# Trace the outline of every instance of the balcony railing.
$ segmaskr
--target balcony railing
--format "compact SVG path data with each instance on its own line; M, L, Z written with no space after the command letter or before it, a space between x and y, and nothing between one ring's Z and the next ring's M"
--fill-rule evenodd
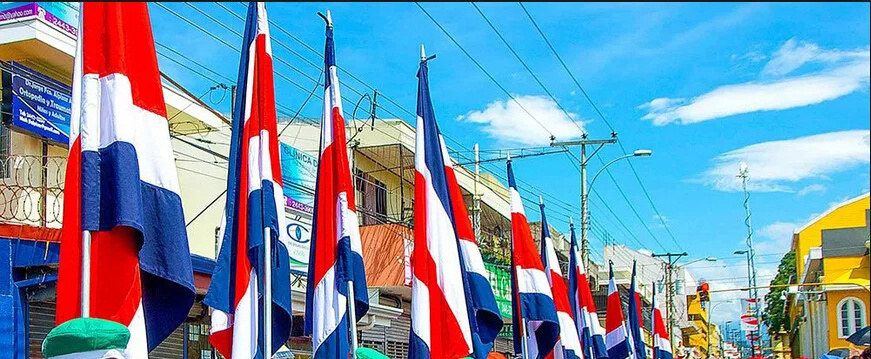
M0 223L28 225L55 228L61 228L63 208L63 188L65 176L66 157L31 155L2 155L0 159Z

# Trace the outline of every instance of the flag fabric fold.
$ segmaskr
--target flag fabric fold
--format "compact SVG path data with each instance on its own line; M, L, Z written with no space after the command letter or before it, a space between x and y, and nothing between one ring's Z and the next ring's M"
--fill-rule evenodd
M652 297L651 311L652 315L653 351L653 359L673 359L670 339L664 323L661 312L656 304L656 299L655 284L653 285L654 291Z
M596 308L579 251L579 247L573 224L570 224L570 231L571 239L569 255L569 302L576 321L577 330L581 341L585 359L600 359L607 358L607 352L604 340L605 330L600 325Z
M633 347L635 356L636 359L646 359L646 353L645 346L642 335L643 335L643 320L640 295L637 290L636 285L636 268L637 264L633 260L633 266L630 289L629 292L628 315L629 332L633 341L631 343Z
M632 347L630 341L630 336L625 326L621 298L618 290L616 286L613 271L613 264L609 264L609 281L607 302L606 323L606 332L605 341L609 359L620 359L633 358Z
M320 146L308 274L307 282L305 321L304 332L312 337L313 358L347 358L350 352L349 326L363 317L369 310L368 293L362 255L362 247L347 147L345 120L343 116L340 87L337 71L331 16L328 11L324 60L325 64L324 100L321 123ZM352 287L355 312L355 316L349 316L348 301Z
M563 276L545 215L545 205L540 203L541 217L541 257L549 282L552 293L560 328L560 337L554 348L553 359L578 359L583 358L582 349L569 301L565 278Z
M502 317L491 285L488 279L489 274L485 266L466 207L453 165L443 139L439 133L439 138L445 164L445 174L450 195L451 205L466 281L467 293L467 305L470 311L473 346L473 357L477 359L486 359L494 344L496 338L503 325Z
M284 203L278 144L271 45L265 3L249 3L242 46L233 116L227 184L227 198L219 234L220 248L209 290L203 302L212 308L210 342L227 359L267 358L289 339L292 318L288 248L289 238L285 230ZM272 348L264 348L264 305L272 305ZM262 296L264 285L263 272L266 265L271 265L272 277L272 299L268 300ZM272 258L263 258L265 244L272 247ZM269 238L263 237L268 227Z
M64 208L59 273L56 323L60 324L81 316L83 230L91 233L90 316L115 321L128 327L131 335L126 354L127 358L147 358L148 351L156 347L184 321L195 297L192 268L169 129L148 10L145 3L89 3L82 4L74 67L69 152L64 193Z
M522 341L526 340L527 351L526 358L542 359L551 355L560 335L560 328L550 284L540 257L538 256L515 180L510 159L507 163L512 229L512 257L511 261L512 283L512 292L514 348L517 353L522 352Z

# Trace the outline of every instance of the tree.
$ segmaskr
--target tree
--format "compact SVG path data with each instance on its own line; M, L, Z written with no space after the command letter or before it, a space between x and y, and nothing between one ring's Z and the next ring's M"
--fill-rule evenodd
M784 302L781 298L784 292L787 291L788 287L777 287L772 289L765 296L765 301L766 305L763 314L762 320L768 328L769 334L774 334L782 330L790 330L789 314L785 311ZM782 259L778 267L778 271L775 277L770 283L770 285L796 284L796 274L795 253L791 249Z

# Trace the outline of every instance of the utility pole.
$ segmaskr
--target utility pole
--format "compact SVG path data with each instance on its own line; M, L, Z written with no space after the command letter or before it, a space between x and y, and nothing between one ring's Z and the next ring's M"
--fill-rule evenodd
M759 335L759 342L761 342L761 334L762 324L760 316L758 290L756 287L756 273L754 260L755 256L752 237L753 233L751 220L750 197L747 187L747 183L749 178L749 170L747 164L742 162L739 168L739 173L737 177L741 178L744 195L744 206L746 214L745 220L745 224L747 228L747 236L746 243L748 247L748 279L751 289L748 290L748 295L754 299L753 303L754 307L754 316L757 322L757 329L756 331ZM755 356L756 353L754 343L756 341L753 336L753 331L751 331L751 356ZM760 355L762 354L760 344Z
M481 212L480 201L481 197L478 186L480 178L480 167L479 146L476 142L473 147L474 151L475 169L474 175L473 198L473 206L472 210L473 216L472 223L476 240L480 242L481 230L480 216Z
M672 253L657 254L652 254L652 257L666 257L667 259L665 263L666 275L666 294L667 298L666 303L666 313L668 325L668 332L672 349L672 353L675 353L673 329L676 321L674 317L674 299L675 293L673 273L676 262L682 257L689 255L685 252L679 253Z
M593 156L606 144L612 144L617 142L617 136L616 132L611 132L611 138L607 139L591 140L585 132L580 141L552 142L550 147L558 147L579 146L581 150L580 164L581 172L581 197L580 201L581 237L581 251L582 261L584 265L585 271L589 271L589 253L588 236L589 220L588 205L587 166L588 158ZM596 146L591 154L587 157L587 146Z

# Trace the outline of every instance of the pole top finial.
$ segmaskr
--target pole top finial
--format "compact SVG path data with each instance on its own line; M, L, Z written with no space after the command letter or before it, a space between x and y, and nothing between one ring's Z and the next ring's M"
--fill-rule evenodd
M421 44L420 47L420 59L422 62L426 60L426 56L424 44Z
M539 204L542 205L543 205L543 198L540 194L539 199Z

